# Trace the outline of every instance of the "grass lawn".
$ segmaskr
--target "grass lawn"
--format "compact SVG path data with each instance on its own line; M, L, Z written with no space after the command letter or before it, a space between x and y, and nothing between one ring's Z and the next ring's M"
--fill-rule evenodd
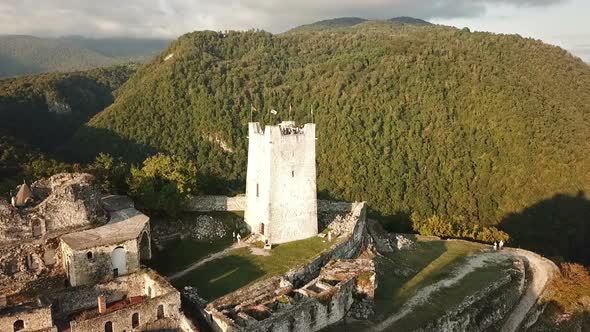
M232 244L232 239L228 238L214 241L195 241L190 239L186 239L168 242L163 250L157 250L157 248L153 247L153 257L148 263L149 266L163 275L167 275L181 270L191 264L211 254L222 250L228 247Z
M212 300L238 289L252 282L268 277L284 274L290 269L303 264L333 245L334 241L328 242L318 237L313 237L309 239L278 245L272 249L269 256L252 255L249 248L241 248L232 250L228 255L207 263L172 283L178 288L189 285L197 288L201 296L208 300Z
M421 289L449 277L455 269L465 263L466 257L479 251L484 247L480 244L458 241L447 241L435 240L418 236L414 249L394 252L376 260L376 264L378 272L378 286L375 297L376 313L374 321L378 322L397 312ZM426 303L421 304L387 329L393 331L407 331L420 327L423 323L434 320L441 316L449 309L459 305L467 296L476 292L486 285L499 278L504 269L509 267L509 262L491 264L482 268L478 268L466 276L457 284L448 288L442 288L435 292ZM359 322L354 324L338 324L330 327L324 331L364 331L368 328L366 323Z

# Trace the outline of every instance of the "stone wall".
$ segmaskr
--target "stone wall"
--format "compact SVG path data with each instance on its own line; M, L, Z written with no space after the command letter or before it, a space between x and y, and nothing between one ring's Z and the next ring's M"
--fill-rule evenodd
M340 321L349 314L356 302L363 301L369 297L372 302L375 286L375 266L371 260L361 259L355 260L333 261L322 270L321 276L312 280L301 288L296 289L289 283L281 278L275 277L247 287L227 296L221 298L208 305L203 315L214 331L224 332L231 331L258 331L262 332L297 331L317 331Z
M353 230L343 239L337 238L332 248L319 255L308 264L290 271L283 277L274 277L253 284L216 300L208 305L202 314L215 331L316 331L341 320L353 308L355 293L362 302L369 297L371 303L376 285L375 279L374 264L366 262L359 265L355 263L338 261L333 264L328 264L331 260L355 257L363 249L366 237L366 202L352 204L351 216L356 220ZM370 314L364 313L366 305L358 305L357 309L358 315L364 318ZM367 269L372 269L369 274Z
M44 180L36 181L31 187L34 194L42 197L47 194L46 198L36 206L27 210L28 217L32 219L44 220L47 232L54 232L60 230L86 226L92 224L106 222L106 217L102 207L100 191L93 176L89 174L79 173L61 173Z
M127 271L119 271L121 275L134 272L138 270L140 266L138 239L132 239L122 243L98 247L76 251L71 249L62 241L63 267L70 279L70 284L74 286L97 283L107 281L113 278L113 271L112 254L115 249L121 247L125 250L126 265ZM88 258L89 252L93 258Z
M21 319L26 331L35 331L39 330L48 331L58 331L53 326L51 311L51 305L42 303L34 303L26 304L15 307L0 309L0 331L14 331L15 323Z
M193 196L190 202L186 208L186 211L193 212L212 212L216 211L220 212L229 211L245 211L246 205L246 195L229 196L217 195L201 195L199 196ZM317 200L317 206L318 212L333 212L348 213L352 209L352 204L348 202L324 200Z
M41 277L47 278L57 276L65 277L64 272L61 268L57 239L49 239L42 241L15 243L0 248L0 295L9 295L17 292L26 287L35 288L31 283Z
M105 314L99 314L94 317L70 322L71 332L87 332L104 331L105 325L109 321L112 325L113 331L132 331L141 329L141 326L151 323L162 318L170 318L174 320L180 321L180 294L177 292L171 292L160 296L152 298L145 298L142 302L124 307L124 308ZM137 313L138 314L139 322L138 326L132 327L132 316ZM163 309L163 316L158 318L158 308L161 305Z
M228 211L245 211L246 201L245 195L241 195L233 197L224 196L216 195L203 195L201 196L193 196L186 209L187 211L196 212Z
M351 205L351 217L357 220L352 233L345 240L334 245L334 247L316 257L309 263L302 267L289 271L285 277L296 286L300 286L304 283L318 276L321 269L324 266L331 260L336 259L343 259L356 257L360 253L367 235L366 222L367 204L364 202L356 202Z

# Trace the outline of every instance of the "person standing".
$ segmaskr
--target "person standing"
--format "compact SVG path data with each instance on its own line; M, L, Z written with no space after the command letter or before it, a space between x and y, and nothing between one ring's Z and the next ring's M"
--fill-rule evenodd
M499 243L499 249L502 250L503 248L504 243L502 239Z
M494 246L493 244L494 250L497 250L497 245L498 247L497 242L494 242Z

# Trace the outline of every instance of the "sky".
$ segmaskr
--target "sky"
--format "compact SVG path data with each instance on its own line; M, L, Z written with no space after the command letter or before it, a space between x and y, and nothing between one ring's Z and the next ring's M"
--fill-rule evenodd
M26 34L45 37L49 36L80 35L90 37L111 37L115 36L173 38L187 32L198 30L228 30L261 29L275 33L283 32L295 26L329 18L352 16L370 19L384 19L400 16L410 16L425 19L434 23L461 27L468 27L472 30L502 33L514 33L562 46L590 63L590 0L0 0L0 34Z

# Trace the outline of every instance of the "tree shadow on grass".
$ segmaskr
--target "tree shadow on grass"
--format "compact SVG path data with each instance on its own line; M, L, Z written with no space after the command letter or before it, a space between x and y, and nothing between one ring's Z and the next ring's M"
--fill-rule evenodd
M500 222L500 228L511 236L511 246L526 248L550 257L561 256L567 260L581 263L585 265L590 264L590 217L590 202L581 190L577 195L558 194L549 199L541 201L519 212L508 215Z
M212 261L207 263L183 277L173 282L174 286L179 289L185 286L191 286L196 288L200 296L210 301L243 287L265 275L265 271L261 269L255 264L246 258L239 256L230 255Z

